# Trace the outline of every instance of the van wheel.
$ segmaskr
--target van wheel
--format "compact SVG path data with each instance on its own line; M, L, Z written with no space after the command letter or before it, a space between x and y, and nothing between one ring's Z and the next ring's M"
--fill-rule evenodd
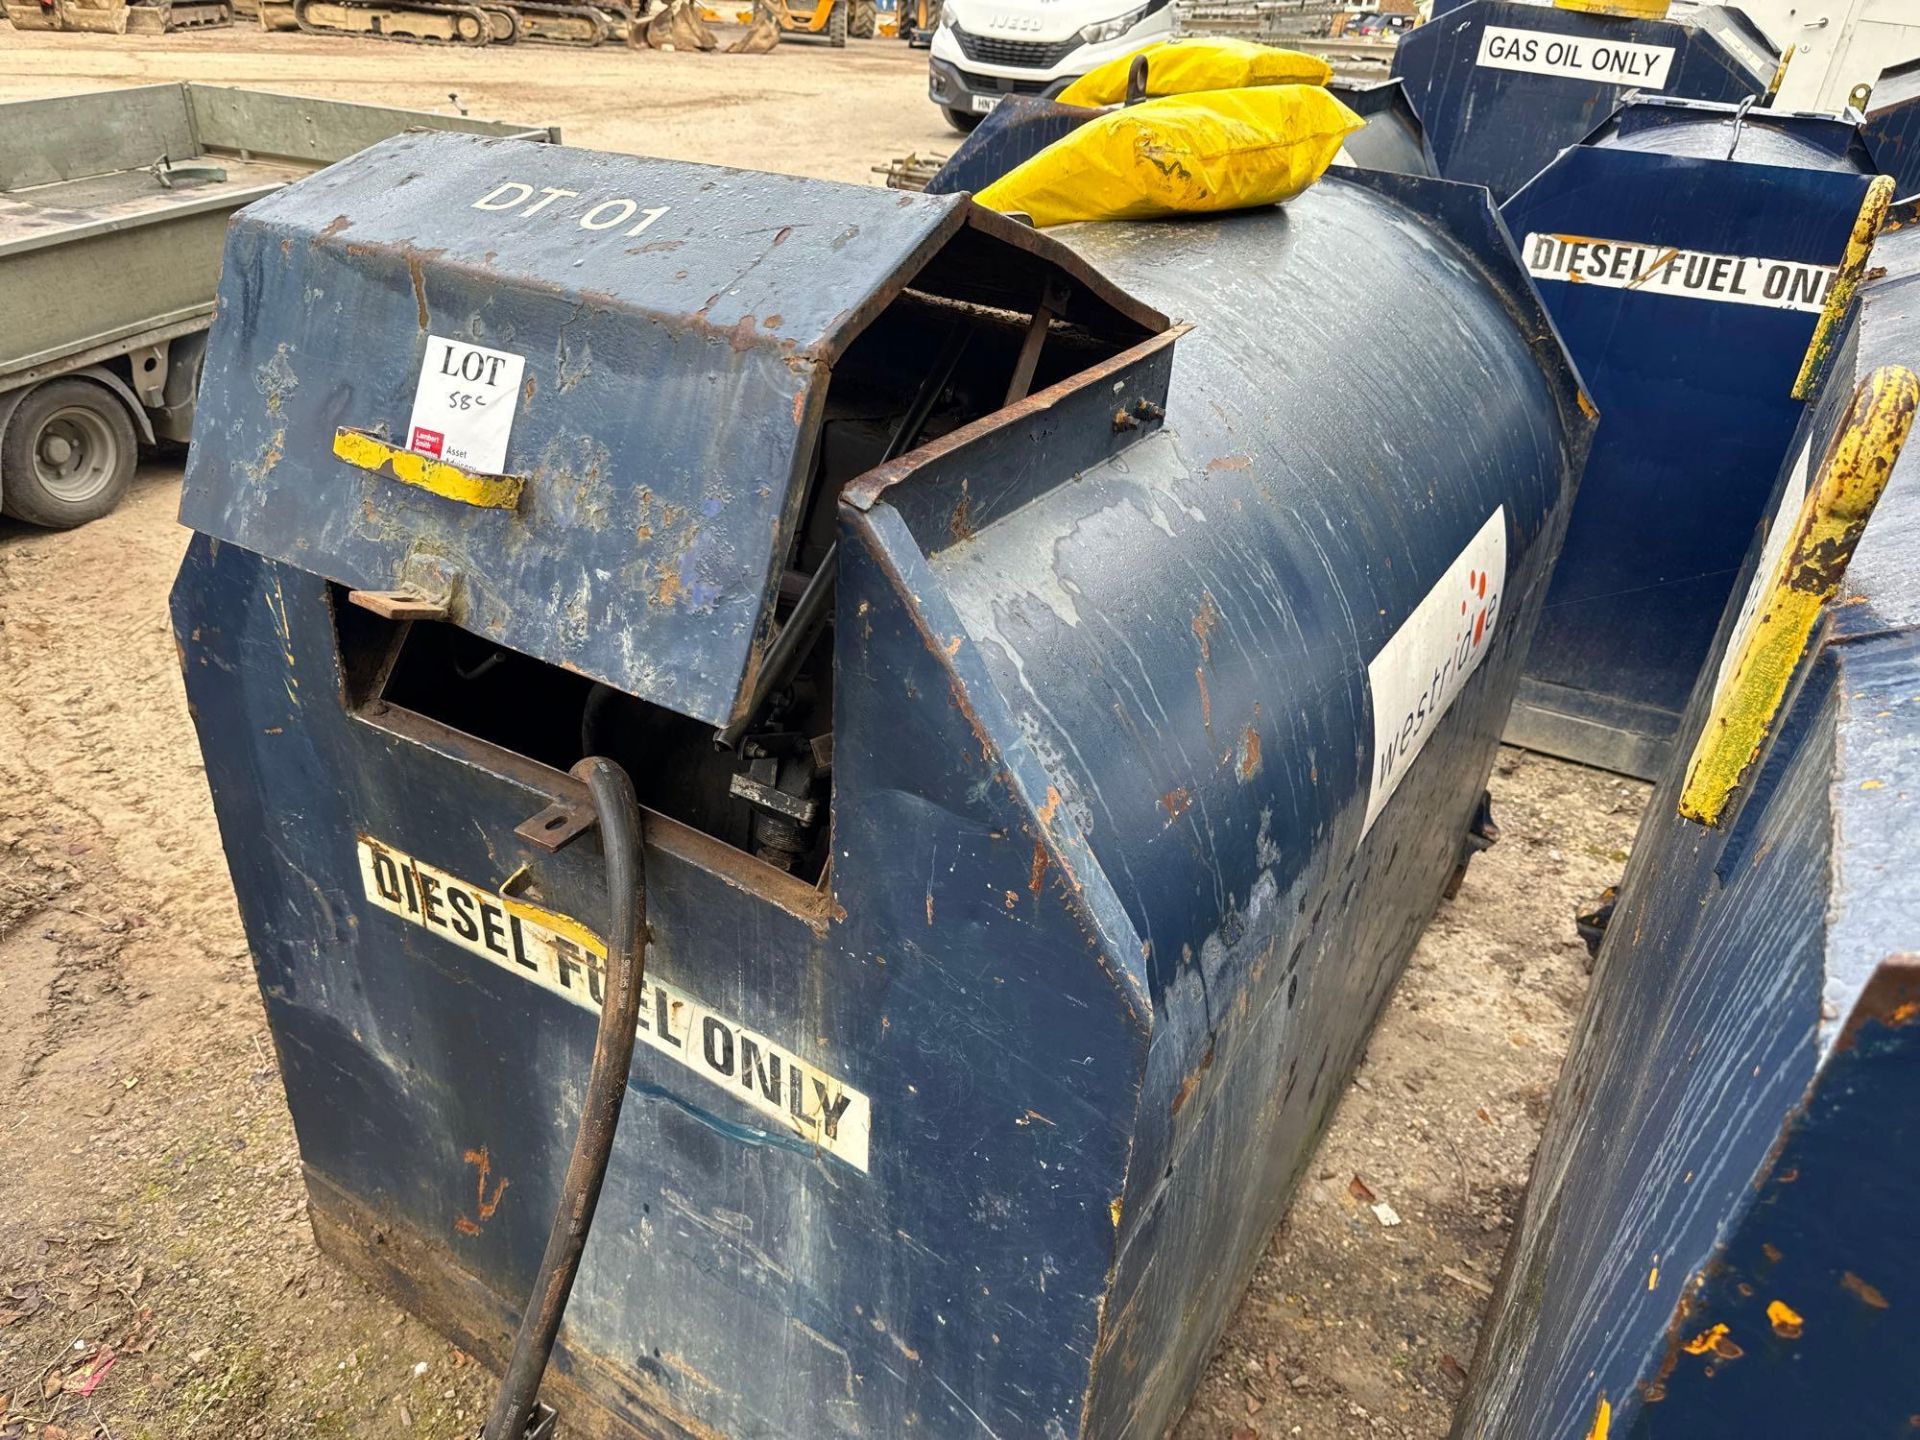
M830 0L832 7L828 21L827 32L828 42L832 48L844 48L847 42L849 26L849 17L848 13L852 0Z
M863 39L874 39L877 32L877 8L875 0L851 0L851 9L849 21L849 33L852 38Z
M982 117L972 112L951 107L943 107L944 115L950 127L961 134L970 134L978 125Z
M0 483L5 489L0 509L18 520L51 528L70 528L104 516L120 502L132 480L137 456L137 434L122 402L103 386L82 379L63 379L41 383L19 403L0 438Z

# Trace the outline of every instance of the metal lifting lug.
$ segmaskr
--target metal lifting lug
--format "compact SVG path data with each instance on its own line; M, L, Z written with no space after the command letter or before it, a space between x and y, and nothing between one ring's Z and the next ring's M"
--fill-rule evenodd
M557 1412L553 1407L537 1401L522 1433L521 1440L557 1440ZM485 1440L484 1429L475 1432L474 1440Z

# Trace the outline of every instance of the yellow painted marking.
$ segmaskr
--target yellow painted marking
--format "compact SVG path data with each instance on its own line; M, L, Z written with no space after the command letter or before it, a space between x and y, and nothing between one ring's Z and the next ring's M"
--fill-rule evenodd
M1858 541L1909 435L1920 400L1920 379L1904 367L1890 366L1875 370L1857 389L1846 421L1834 439L1797 518L1792 537L1775 565L1726 685L1718 693L1693 752L1678 809L1681 816L1707 826L1719 826L1733 795L1761 754L1794 675L1827 605L1833 600Z
M1603 1395L1598 1401L1594 1417L1587 1436L1587 1440L1606 1440L1610 1429L1611 1408L1609 1403Z
M1647 1284L1647 1288L1650 1292L1657 1289L1659 1273L1659 1268L1657 1264L1650 1268Z
M1584 13L1634 18L1664 19L1668 14L1669 0L1553 0L1557 8Z
M334 436L333 452L341 461L377 474L383 474L446 499L478 507L511 510L517 509L525 482L522 476L493 476L474 473L409 450L399 448L365 432L341 426Z
M1712 1352L1719 1343L1726 1338L1730 1329L1725 1323L1717 1323L1685 1343L1682 1347L1687 1354L1698 1356Z
M586 953L604 961L607 953L604 941L590 928L570 916L499 892L500 902L508 912L534 924L542 926L572 943Z
M1768 1304L1766 1314L1775 1333L1783 1338L1796 1339L1801 1336L1803 1329L1803 1317L1782 1301L1775 1299Z
M1786 49L1771 81L1764 100L1769 106L1778 94L1786 76L1792 58L1798 47L1790 45Z
M1809 399L1861 277L1894 195L1895 182L1891 175L1872 178L1852 229L1844 255L1831 286L1790 395L1796 399Z

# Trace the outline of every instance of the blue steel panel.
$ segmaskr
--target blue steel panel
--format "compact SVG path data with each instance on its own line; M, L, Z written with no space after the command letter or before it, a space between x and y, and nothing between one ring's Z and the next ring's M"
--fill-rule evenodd
M1902 1314L1920 1299L1920 1273L1910 1245L1910 1198L1920 1186L1920 1035L1912 956L1920 951L1920 626L1912 540L1920 521L1920 447L1909 444L1867 529L1825 632L1811 649L1756 775L1725 827L1710 831L1678 818L1675 807L1693 740L1705 722L1718 663L1759 560L1753 547L1680 731L1684 737L1648 809L1562 1081L1455 1435L1480 1440L1586 1433L1604 1399L1614 1437L1721 1434L1878 1435L1909 1429L1920 1334ZM1874 257L1888 277L1863 289L1850 332L1796 438L1822 456L1861 377L1877 364L1920 362L1920 249L1904 231Z
M1435 182L1358 175L1329 179L1285 208L1198 224L1087 228L1070 242L1200 323L1174 347L1165 421L1110 461L1116 392L1129 416L1165 360L1031 397L854 484L842 499L837 607L832 871L821 893L663 818L649 825L650 973L870 1096L873 1140L865 1173L761 1123L758 1112L643 1045L557 1371L617 1425L668 1436L1154 1437L1175 1417L1278 1217L1385 995L1462 852L1590 436L1572 373L1481 192ZM173 602L188 686L324 1239L482 1354L498 1358L557 1192L592 1039L591 1013L364 901L354 836L366 833L491 891L524 866L543 905L596 924L607 908L594 836L547 856L513 831L571 781L395 707L348 708L330 589L318 574L201 536L192 543ZM1489 514L1505 507L1506 588L1488 652L1364 837L1373 719L1366 667ZM1423 281L1397 303L1338 284L1356 258ZM1045 605L1071 593L1078 625L1058 624Z
M1879 172L1895 177L1897 199L1920 195L1920 61L1886 69L1875 83L1862 130Z
M1488 186L1500 203L1515 193L1563 148L1576 143L1598 126L1629 91L1655 89L1672 96L1733 102L1766 92L1778 61L1744 21L1736 25L1718 7L1704 7L1683 21L1629 19L1542 7L1516 0L1467 0L1402 35L1394 54L1391 73L1402 82L1425 129L1441 176ZM1618 84L1595 78L1500 68L1476 63L1485 29L1490 26L1593 41L1671 47L1674 51L1665 86L1652 87L1643 76L1622 76Z
M1781 309L1694 295L1543 278L1538 287L1601 412L1601 422L1532 654L1512 736L1518 742L1647 777L1656 776L1757 524L1766 519L1773 480L1804 406L1790 394L1818 318L1817 309ZM1831 142L1826 120L1795 116L1735 121L1726 110L1691 107L1656 126L1625 123L1640 110L1672 111L1666 102L1649 102L1622 111L1624 123L1563 154L1502 208L1517 242L1552 251L1559 242L1526 237L1594 238L1696 252L1833 266L1840 262L1868 184L1859 157L1795 138ZM1726 156L1738 127L1736 159L1693 158L1714 144Z
M1008 95L980 122L927 184L925 193L939 195L977 192L1103 112L1097 108L1065 105L1039 97Z

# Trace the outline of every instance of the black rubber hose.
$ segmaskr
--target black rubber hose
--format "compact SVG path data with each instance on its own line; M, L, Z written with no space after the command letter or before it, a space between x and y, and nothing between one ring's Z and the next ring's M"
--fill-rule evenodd
M600 830L610 905L604 996L579 1127L541 1266L483 1435L483 1440L522 1440L571 1291L602 1188L627 1087L643 986L646 909L642 822L631 780L619 765L601 756L588 756L572 769L589 787Z

